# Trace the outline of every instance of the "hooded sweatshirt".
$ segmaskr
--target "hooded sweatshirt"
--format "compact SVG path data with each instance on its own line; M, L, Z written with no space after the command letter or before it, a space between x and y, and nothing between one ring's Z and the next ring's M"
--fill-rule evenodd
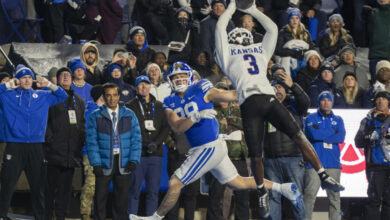
M85 66L87 71L86 72L85 81L90 84L92 85L103 84L104 82L103 76L101 71L97 67L100 57L99 51L95 44L93 44L88 42L86 43L85 43L81 49L80 55L80 59L83 63ZM84 55L85 51L90 47L92 47L95 49L96 53L96 58L94 63L90 65L87 64L86 59Z

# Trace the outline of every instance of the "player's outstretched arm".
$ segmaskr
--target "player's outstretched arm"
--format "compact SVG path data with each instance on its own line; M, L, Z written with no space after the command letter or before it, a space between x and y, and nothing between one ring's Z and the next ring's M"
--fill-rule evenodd
M165 112L168 122L174 132L178 133L182 133L191 128L194 123L191 119L192 118L180 118L174 111L170 109L166 109Z
M238 100L236 90L223 90L215 88L211 88L207 93L204 98L204 101L207 102L233 102Z
M267 57L267 61L271 58L274 52L276 46L278 35L278 28L276 24L268 17L256 8L256 6L255 5L245 10L239 10L251 15L263 26L266 31L266 33L264 36L262 43L263 48Z
M230 20L236 9L236 5L235 0L231 0L229 5L227 9L225 11L219 18L216 26L215 35L215 58L218 65L224 70L226 69L228 62L229 51L228 44L228 35L226 31L226 29Z

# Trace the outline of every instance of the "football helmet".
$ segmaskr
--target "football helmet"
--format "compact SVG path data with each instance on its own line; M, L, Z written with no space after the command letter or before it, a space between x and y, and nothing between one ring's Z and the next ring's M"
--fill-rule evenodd
M248 30L244 28L234 28L233 30L229 32L228 36L228 40L229 44L237 44L245 46L247 46L254 43L252 33Z
M192 84L193 80L193 71L191 67L187 64L183 62L179 61L174 63L173 63L170 68L169 71L167 78L169 84L174 92L184 92L188 87L188 86ZM182 73L186 73L187 75L187 82L182 84L177 85L177 82L185 79L179 79L171 80L172 76L179 74L181 74Z

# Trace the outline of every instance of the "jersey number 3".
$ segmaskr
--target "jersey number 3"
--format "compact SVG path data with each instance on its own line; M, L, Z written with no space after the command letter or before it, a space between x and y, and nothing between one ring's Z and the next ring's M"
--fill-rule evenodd
M254 56L250 54L245 54L243 57L243 59L249 63L250 67L251 68L247 68L249 74L254 75L259 74L259 69Z

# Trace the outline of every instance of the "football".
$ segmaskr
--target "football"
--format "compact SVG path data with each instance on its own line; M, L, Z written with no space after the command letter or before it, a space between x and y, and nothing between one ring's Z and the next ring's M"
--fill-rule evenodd
M236 0L236 6L239 10L240 9L244 10L250 8L254 3L255 5L254 0Z

